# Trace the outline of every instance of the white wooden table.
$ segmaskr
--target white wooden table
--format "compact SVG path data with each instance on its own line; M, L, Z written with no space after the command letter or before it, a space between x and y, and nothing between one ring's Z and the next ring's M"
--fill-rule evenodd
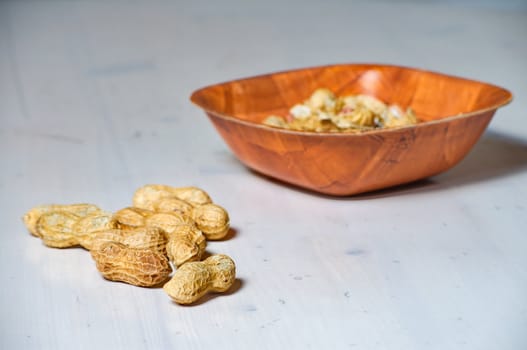
M64 1L0 2L0 311L0 349L281 349L527 349L527 11L523 3L446 4L291 1L230 1L212 2ZM203 114L187 100L191 92L200 86L259 73L338 62L379 62L414 66L486 81L506 87L515 94L515 102L498 112L486 133L464 161L446 174L400 188L344 199L324 197L277 183L249 171L235 159ZM88 253L81 249L49 249L25 231L20 218L30 207L44 203L94 202L111 211L130 205L132 192L145 183L162 183L177 186L196 185L207 189L215 201L228 208L236 234L227 241L209 243L209 252L230 254L237 262L239 282L229 295L213 296L195 306L183 307L171 302L162 289L147 289L103 280Z

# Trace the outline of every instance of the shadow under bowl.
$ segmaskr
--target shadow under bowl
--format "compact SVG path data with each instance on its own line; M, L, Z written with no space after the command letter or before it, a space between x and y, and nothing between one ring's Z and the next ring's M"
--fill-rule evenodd
M338 196L351 195L407 183L444 172L459 162L470 150L484 131L497 109L512 101L512 95L508 90L486 83L418 69L389 65L361 64L341 64L294 70L246 78L204 87L192 93L191 101L203 109L219 133L239 160L253 170L285 182L320 193ZM389 129L377 129L360 133L322 133L293 131L265 126L261 122L269 115L287 115L290 107L307 99L316 88L329 88L338 96L353 94L365 94L374 96L388 104L396 104L405 109L410 106L422 122L412 126Z

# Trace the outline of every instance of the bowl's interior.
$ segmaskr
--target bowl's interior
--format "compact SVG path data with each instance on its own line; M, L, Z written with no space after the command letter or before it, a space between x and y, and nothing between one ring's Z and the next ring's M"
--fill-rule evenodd
M510 92L497 86L471 80L416 69L393 66L359 64L361 65L348 64L309 68L265 75L218 84L198 90L191 97L192 101L207 111L260 124L264 118L271 114L286 115L291 106L308 98L315 89L323 87L328 88L338 95L355 94L368 94L376 97L389 104L396 104L404 108L411 107L422 121L427 121L490 109L495 109L509 102L512 97Z

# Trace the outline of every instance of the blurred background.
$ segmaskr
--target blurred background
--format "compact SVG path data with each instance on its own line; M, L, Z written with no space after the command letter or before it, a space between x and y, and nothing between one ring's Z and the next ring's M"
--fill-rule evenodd
M184 143L193 153L209 152L194 133L179 130L201 130L200 136L210 139L217 148L223 149L223 143L208 122L188 99L193 90L204 85L272 71L343 62L377 62L417 67L480 80L505 87L513 92L516 101L496 114L490 129L513 139L527 137L525 102L527 98L527 1L518 0L404 1L227 0L223 1L120 1L2 1L0 5L0 114L2 120L0 144L4 165L14 168L20 167L22 160L5 152L10 138L41 137L57 134L71 143L71 148L82 148L88 139L97 141L93 150L84 155L80 161L88 162L101 154L109 173L122 179L100 179L108 185L129 187L145 177L161 180L155 173L157 158L146 156L154 152L168 161L175 154L171 147L173 137L184 138ZM49 153L39 155L44 150L32 146L36 161L50 162ZM45 174L51 170L33 162L30 166ZM122 149L129 138L130 156ZM179 172L175 165L170 171L176 176ZM64 156L75 158L74 150ZM59 179L68 184L71 180Z

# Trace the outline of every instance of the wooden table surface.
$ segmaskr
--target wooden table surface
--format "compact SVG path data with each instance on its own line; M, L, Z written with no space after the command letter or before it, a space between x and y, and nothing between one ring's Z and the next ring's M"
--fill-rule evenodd
M0 349L405 349L527 349L527 48L527 6L520 1L475 3L467 0L460 3L296 1L122 1L21 1L0 3L0 275ZM201 111L187 100L192 91L204 85L267 72L339 62L379 62L424 68L503 85L515 94L515 102L498 111L487 131L466 159L451 171L415 184L350 198L330 198L289 187L251 172L236 160ZM43 203L93 202L110 211L130 205L133 190L147 183L204 187L218 203L229 210L235 234L226 241L209 243L209 252L230 254L236 262L239 281L227 295L214 295L195 306L185 307L172 303L162 289L148 289L106 281L100 276L89 254L81 249L50 249L28 234L19 218L31 207Z

